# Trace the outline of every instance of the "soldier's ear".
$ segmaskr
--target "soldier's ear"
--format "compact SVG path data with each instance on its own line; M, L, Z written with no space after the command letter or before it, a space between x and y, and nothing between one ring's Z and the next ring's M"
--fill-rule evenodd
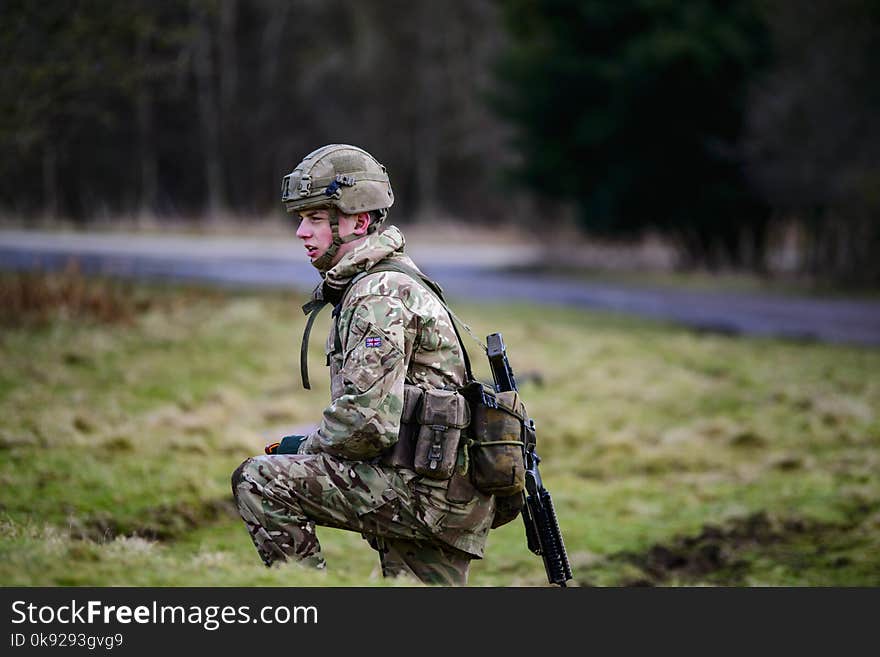
M353 233L359 235L365 235L368 231L369 226L371 221L371 217L369 213L366 212L355 215L355 223Z

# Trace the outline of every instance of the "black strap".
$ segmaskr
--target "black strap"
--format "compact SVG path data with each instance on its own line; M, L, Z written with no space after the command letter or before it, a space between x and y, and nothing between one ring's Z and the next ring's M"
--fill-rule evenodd
M310 384L308 374L308 346L310 334L315 320L320 311L329 303L327 301L319 300L314 300L309 302L302 307L303 312L309 316L304 331L301 345L300 360L302 382L305 389L310 389Z

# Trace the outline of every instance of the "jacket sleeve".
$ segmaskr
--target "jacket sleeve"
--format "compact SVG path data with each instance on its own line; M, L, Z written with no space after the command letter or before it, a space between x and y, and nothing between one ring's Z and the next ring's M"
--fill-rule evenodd
M325 452L344 459L365 460L376 457L395 443L398 437L403 401L405 379L412 338L407 329L413 313L396 297L372 294L355 299L340 315L339 329L343 344L343 361L339 374L343 384L342 394L325 409L319 426L300 447L300 453Z

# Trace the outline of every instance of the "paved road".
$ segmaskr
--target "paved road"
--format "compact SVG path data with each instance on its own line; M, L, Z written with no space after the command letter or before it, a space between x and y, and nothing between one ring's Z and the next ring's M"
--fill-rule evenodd
M439 280L451 298L493 301L525 301L600 309L679 323L696 329L731 334L770 336L880 346L880 302L867 300L825 300L738 293L626 287L502 272L503 267L535 261L537 250L522 246L457 245L449 249L410 244L407 250L429 275ZM123 235L117 234L62 234L21 231L0 231L0 269L61 268L74 255L84 271L132 277L189 280L233 286L254 286L311 289L319 279L311 266L303 261L301 248L295 238L251 238Z

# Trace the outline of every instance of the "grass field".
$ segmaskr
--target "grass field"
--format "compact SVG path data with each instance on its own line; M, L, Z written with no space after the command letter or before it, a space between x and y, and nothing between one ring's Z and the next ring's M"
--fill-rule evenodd
M478 335L502 331L530 413L536 419L544 480L554 497L577 585L880 586L880 350L695 334L679 328L578 311L520 306L454 304ZM229 477L235 466L287 429L316 422L327 399L327 377L320 366L326 318L315 327L312 355L313 391L303 391L298 379L298 346L303 324L301 293L217 292L193 287L162 287L83 279L70 272L65 276L0 274L0 584L10 586L74 585L243 586L399 586L413 583L380 578L375 554L357 534L319 528L329 570L318 573L295 566L263 568L231 503ZM520 520L492 532L484 560L473 562L472 586L544 586L546 582L540 558L527 551ZM488 379L488 368L473 348L478 374Z

